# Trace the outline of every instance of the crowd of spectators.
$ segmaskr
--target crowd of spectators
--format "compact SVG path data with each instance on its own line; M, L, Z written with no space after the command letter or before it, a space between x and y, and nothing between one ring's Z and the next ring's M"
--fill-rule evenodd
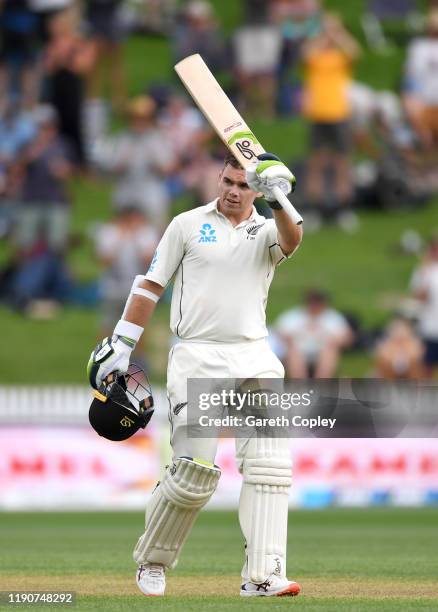
M356 32L354 37L338 15L327 12L320 0L245 0L242 24L226 39L211 4L204 0L183 3L177 16L177 25L169 30L174 60L195 52L201 53L215 72L224 71L232 77L228 92L245 115L269 120L275 116L301 116L307 124L308 140L304 160L293 160L302 188L299 195L308 230L319 228L324 221L337 221L345 231L354 232L359 226L354 211L356 207L369 204L389 209L418 205L438 191L436 116L438 6L434 0L428 1L425 15L418 13L408 22L412 26L403 40L404 63L398 91L377 90L355 79L355 65L364 55ZM368 44L375 44L374 52L385 51L368 36L370 20L383 31L379 20L390 14L403 19L406 7L394 0L389 11L376 2L367 4L367 13L361 21Z
M0 275L0 297L26 315L52 316L58 304L75 298L75 285L67 267L75 202L69 186L73 176L111 183L111 196L107 204L109 221L95 230L95 255L101 266L102 333L108 333L120 311L123 282L145 269L170 218L175 197L191 194L193 205L213 199L224 152L205 120L176 84L165 79L146 88L146 82L136 84L137 95L129 98L123 46L130 32L167 38L173 62L193 53L201 53L212 70L224 78L226 90L248 119L301 118L309 133L304 163L285 158L296 167L301 187L298 205L305 218L307 230L317 229L325 219L336 220L345 231L354 232L359 225L353 209L364 202L388 208L415 204L438 190L438 4L431 0L424 20L405 48L405 63L399 91L376 90L354 78L354 68L364 51L338 15L327 12L320 0L244 0L241 24L227 37L210 1L204 0L0 0L0 238L10 240L11 259ZM275 327L288 376L334 376L341 353L355 344L357 337L346 318L329 305L328 296L316 289L306 295L303 307L284 313ZM406 320L394 320L381 338L375 352L375 372L385 377L411 376L421 370L430 375L438 360L436 243L412 282L420 313L419 338ZM392 359L399 347L406 347L404 360Z
M203 146L212 136L199 112L165 83L148 94L143 83L137 96L127 98L126 68L123 64L123 43L128 33L127 2L118 0L0 0L0 237L9 241L10 259L0 275L0 293L4 301L25 314L51 317L61 302L75 299L75 287L68 270L68 254L72 244L71 220L75 205L70 180L73 176L112 183L112 196L106 207L120 233L118 239L104 225L103 234L112 236L109 248L115 249L114 260L110 266L108 251L102 260L102 243L98 240L96 256L106 267L99 290L100 296L111 302L108 292L108 276L121 265L117 258L123 249L131 254L131 269L141 270L130 248L137 243L126 229L132 220L150 229L141 267L145 269L163 230L169 221L172 198L190 189L204 199L212 198L219 163ZM172 30L175 52L185 53L182 45L187 39L214 42L209 28L213 26L212 11L197 2L188 4L184 21L174 20ZM155 7L155 28L159 26L159 12L166 4L168 27L170 2ZM113 131L114 118L122 125L118 132ZM218 58L221 54L222 37L218 34Z
M384 329L379 329L372 333L363 333L360 322L354 315L342 313L331 305L328 294L320 289L313 289L306 292L302 305L283 312L274 323L270 331L271 346L285 366L286 379L315 378L329 378L339 375L340 358L345 350L357 349L370 355L372 363L368 376L390 380L404 380L433 379L438 370L438 236L429 241L417 266L413 272L407 296L400 301L394 316Z

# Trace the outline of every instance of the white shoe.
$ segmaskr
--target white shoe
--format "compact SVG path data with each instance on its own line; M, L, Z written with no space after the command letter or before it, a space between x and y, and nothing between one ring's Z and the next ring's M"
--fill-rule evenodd
M159 564L148 563L139 565L136 576L136 581L139 588L144 595L149 596L160 596L164 595L166 583L165 582L165 569L163 565Z
M272 574L265 582L258 584L250 582L246 582L241 585L240 595L244 597L259 596L294 596L298 595L301 589L299 584L296 582L287 580L286 578L280 578Z

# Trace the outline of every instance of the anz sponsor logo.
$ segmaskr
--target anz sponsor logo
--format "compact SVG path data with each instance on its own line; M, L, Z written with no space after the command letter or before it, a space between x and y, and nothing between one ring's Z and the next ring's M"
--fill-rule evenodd
M212 228L211 224L205 223L200 230L200 235L198 241L198 243L216 243L217 241L216 230Z
M263 228L264 223L257 225L251 225L246 228L247 235L247 239L250 240L255 240L256 235L262 226Z

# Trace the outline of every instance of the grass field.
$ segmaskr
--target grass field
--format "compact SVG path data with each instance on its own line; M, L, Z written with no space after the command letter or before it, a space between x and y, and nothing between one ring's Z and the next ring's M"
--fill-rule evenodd
M167 596L161 599L145 599L137 590L134 577L135 566L131 560L131 550L142 529L142 513L3 513L0 522L0 590L71 590L77 593L76 610L142 610L147 609L173 611L200 610L260 610L268 605L276 609L293 606L301 610L347 611L378 610L430 610L438 608L438 584L436 570L438 563L438 532L437 509L389 509L294 511L290 513L288 573L302 584L302 593L298 598L243 600L238 596L239 580L242 558L242 544L236 513L224 512L206 512L202 514L185 548L177 570L169 574Z

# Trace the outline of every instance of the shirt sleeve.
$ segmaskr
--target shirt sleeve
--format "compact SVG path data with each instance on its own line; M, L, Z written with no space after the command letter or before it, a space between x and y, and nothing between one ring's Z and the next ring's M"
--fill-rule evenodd
M269 254L272 264L276 267L288 259L290 259L295 252L296 248L291 254L287 255L283 252L280 246L277 227L274 220L271 219L266 222L268 226L267 231L268 246Z
M182 260L185 252L185 247L182 229L177 218L174 218L167 228L158 245L149 268L145 276L146 279L165 287L174 275Z

